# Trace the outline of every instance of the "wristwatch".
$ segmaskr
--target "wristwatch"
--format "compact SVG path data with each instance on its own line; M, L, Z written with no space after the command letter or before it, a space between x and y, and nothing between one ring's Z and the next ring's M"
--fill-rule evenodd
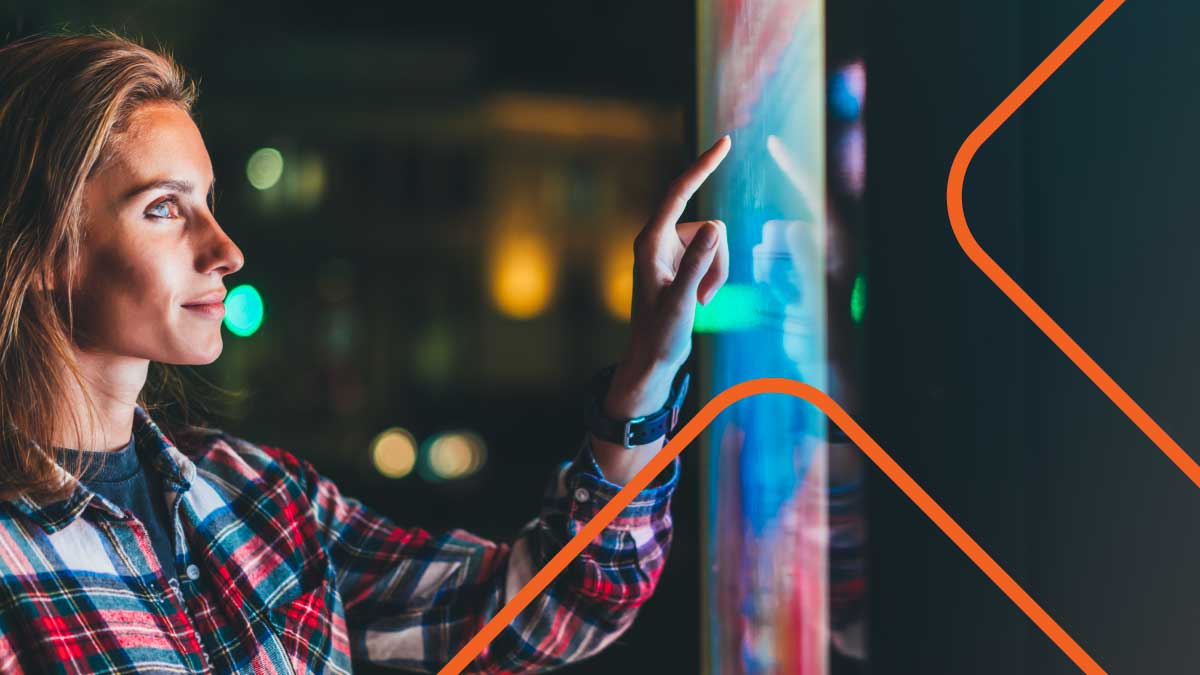
M654 413L629 419L612 419L603 412L603 404L616 368L616 363L603 368L594 375L589 385L589 394L585 409L585 422L587 429L601 439L630 448L646 444L665 435L668 441L676 429L680 411L688 386L690 374L681 370L673 383L666 405Z

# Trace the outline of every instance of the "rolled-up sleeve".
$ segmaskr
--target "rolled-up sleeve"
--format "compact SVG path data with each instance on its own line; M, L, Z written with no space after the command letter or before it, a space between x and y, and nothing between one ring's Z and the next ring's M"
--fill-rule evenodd
M436 536L420 528L401 527L356 500L341 494L337 486L303 460L296 460L336 578L354 657L379 665L434 673L474 636L621 488L605 479L592 452L589 435L585 435L573 459L556 467L544 492L540 512L509 541L493 542L457 528ZM591 656L607 646L630 627L641 605L654 593L673 537L669 503L678 481L679 461L677 457L496 637L464 673L540 673Z

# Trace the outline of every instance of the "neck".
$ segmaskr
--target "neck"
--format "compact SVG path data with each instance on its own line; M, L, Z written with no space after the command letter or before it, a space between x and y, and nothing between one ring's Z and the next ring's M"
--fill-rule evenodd
M131 437L136 400L146 382L149 360L84 351L76 348L75 354L87 395L72 378L68 378L69 391L66 397L68 407L78 415L79 430L73 428L69 414L64 420L64 425L56 439L56 446L85 450L117 451L125 447Z

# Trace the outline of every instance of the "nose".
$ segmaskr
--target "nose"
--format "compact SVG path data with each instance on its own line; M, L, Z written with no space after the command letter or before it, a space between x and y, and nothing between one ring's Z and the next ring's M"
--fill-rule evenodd
M197 270L202 273L217 272L222 276L234 273L241 269L244 264L244 255L240 249L224 231L213 216L206 217L207 225L203 239L203 245L199 247L196 258Z

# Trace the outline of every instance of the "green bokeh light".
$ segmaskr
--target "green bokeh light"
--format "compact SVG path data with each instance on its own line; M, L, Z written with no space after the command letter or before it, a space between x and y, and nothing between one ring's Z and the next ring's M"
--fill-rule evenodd
M852 321L857 324L862 322L866 309L866 283L865 276L861 273L856 276L851 292L850 305L850 312Z
M257 150L250 156L246 166L246 175L252 186L259 190L267 190L275 186L279 181L283 173L284 167L283 157L279 150L267 147Z
M251 285L246 284L235 287L228 294L225 301L226 314L224 321L225 325L233 334L244 337L254 334L262 324L264 313L264 306L259 292Z

